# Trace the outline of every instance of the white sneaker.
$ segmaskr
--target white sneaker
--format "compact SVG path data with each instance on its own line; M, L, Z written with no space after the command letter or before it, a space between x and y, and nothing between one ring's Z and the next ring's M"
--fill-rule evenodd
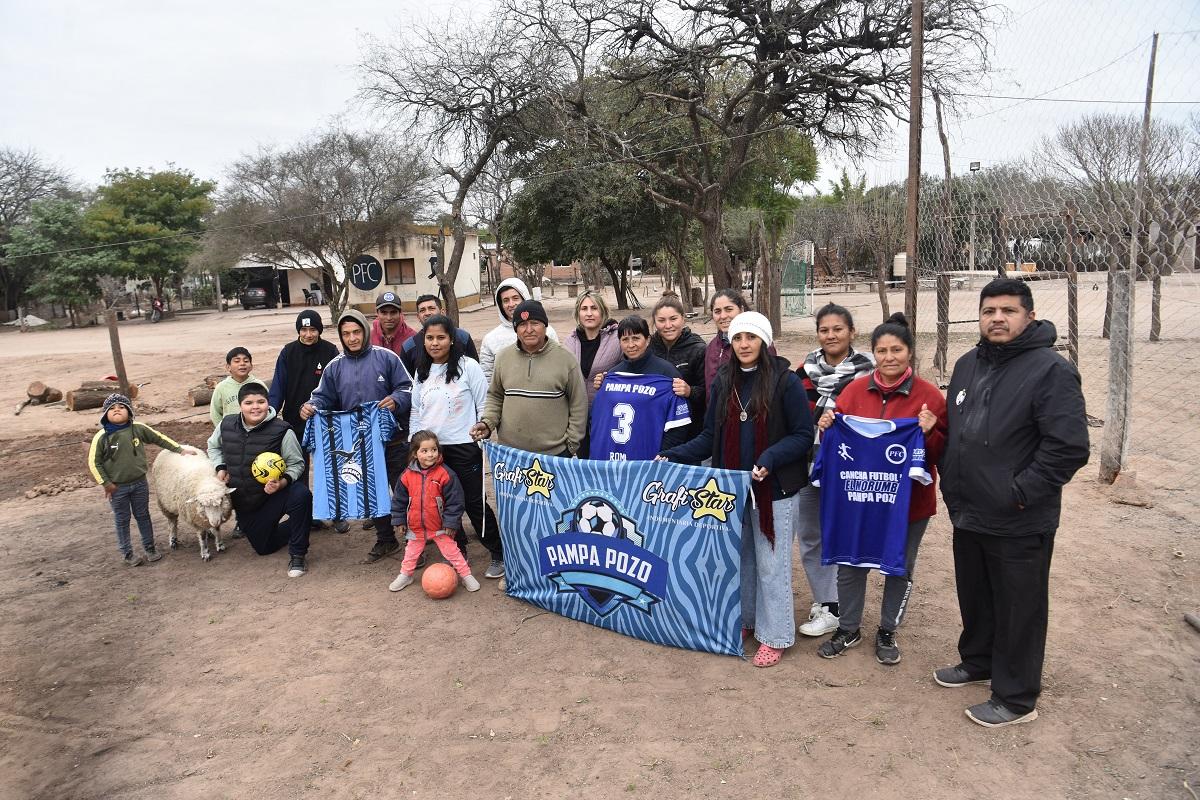
M403 573L401 573L389 584L389 591L397 592L410 585L415 581L414 576Z
M838 629L839 625L839 617L832 614L826 606L814 602L811 608L809 621L801 625L798 629L801 634L812 637L822 636Z
M469 592L476 592L481 588L477 579L472 575L469 574L460 578L461 585Z

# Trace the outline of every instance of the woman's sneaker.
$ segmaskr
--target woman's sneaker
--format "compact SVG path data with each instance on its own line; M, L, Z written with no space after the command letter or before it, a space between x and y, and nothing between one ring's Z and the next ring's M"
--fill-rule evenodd
M877 632L875 647L877 661L882 664L891 665L899 663L901 659L900 651L896 643L896 635L894 631L890 631L880 628Z
M844 630L839 627L830 639L820 645L817 651L821 657L831 659L841 655L848 649L858 645L862 639L860 630L856 630L852 632Z
M797 628L801 634L812 637L821 636L837 630L839 626L839 617L832 614L828 607L818 603L814 603L811 608L809 620Z
M492 559L489 566L485 572L484 577L490 579L498 579L504 577L505 573L505 568L503 559Z

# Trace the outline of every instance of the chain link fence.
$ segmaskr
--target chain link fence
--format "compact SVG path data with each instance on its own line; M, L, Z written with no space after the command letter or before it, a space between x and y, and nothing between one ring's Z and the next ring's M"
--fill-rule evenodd
M1061 354L1080 367L1096 451L1150 491L1159 507L1191 521L1200 516L1200 400L1191 389L1200 348L1200 94L1191 75L1200 55L1200 6L1162 2L1134 7L1103 3L1085 21L1058 3L1019 7L995 35L992 68L974 93L943 96L927 92L915 282L919 359L926 375L945 384L957 358L978 342L978 290L1000 274L1029 282L1038 316L1056 324ZM907 132L897 128L892 146L883 145L876 161L844 162L827 195L807 200L796 218L793 239L812 243L814 267L809 280L813 308L831 298L850 307L862 332L906 305L905 220ZM1147 123L1145 98L1150 84L1153 98ZM1102 457L1094 457L1087 470L1101 469Z

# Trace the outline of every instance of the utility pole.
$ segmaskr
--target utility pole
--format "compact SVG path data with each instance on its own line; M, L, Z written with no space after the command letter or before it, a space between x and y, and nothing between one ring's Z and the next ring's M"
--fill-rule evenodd
M1139 158L1133 209L1130 220L1130 250L1128 268L1119 270L1112 274L1113 303L1110 330L1109 378L1104 436L1101 444L1099 477L1106 484L1114 483L1124 466L1128 450L1132 407L1132 391L1134 278L1137 269L1138 249L1142 234L1146 164L1151 122L1152 98L1159 33L1155 32L1152 40L1139 151Z
M909 149L906 214L905 312L912 332L917 332L917 318L916 314L918 282L917 269L917 246L919 231L919 185L921 162L922 97L923 85L923 0L913 0L911 12L911 35Z
M981 166L980 162L976 161L971 161L969 167L972 174L971 191L970 243L969 262L969 270L974 271L976 267L976 181L975 177Z

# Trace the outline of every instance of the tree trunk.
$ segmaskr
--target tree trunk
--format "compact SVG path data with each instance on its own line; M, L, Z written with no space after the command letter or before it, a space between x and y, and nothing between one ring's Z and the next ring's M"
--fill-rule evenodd
M457 205L452 211L452 228L453 244L450 257L444 270L440 260L436 271L439 286L445 308L445 314L458 326L460 310L455 290L455 286L465 248L466 235L461 215L461 205Z
M189 390L188 397L191 406L195 407L210 404L213 392L213 388L208 386L200 385Z
M889 300L887 292L888 287L887 283L889 276L889 260L886 254L880 254L876 256L877 260L877 281L878 293L882 315L882 319L886 320L890 315Z
M776 336L781 332L781 318L780 295L781 270L776 269L773 258L776 251L776 237L768 233L761 220L756 235L758 240L759 256L759 276L760 309L768 319Z
M616 297L617 310L628 310L629 308L627 291L625 291L621 281L621 276L618 271L613 265L607 254L600 254L599 261L609 275L613 286Z
M723 211L721 205L721 196L716 193L711 193L706 199L705 213L697 218L701 227L703 249L707 265L717 290L732 288L740 289L740 282L738 272L733 264L724 238L723 221Z

